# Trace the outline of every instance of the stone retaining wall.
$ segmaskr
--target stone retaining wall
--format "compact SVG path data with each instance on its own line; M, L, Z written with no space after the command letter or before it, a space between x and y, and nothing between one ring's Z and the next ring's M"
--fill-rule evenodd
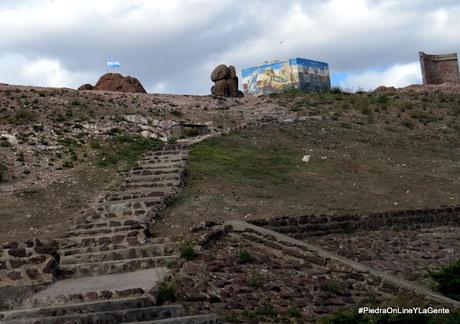
M352 214L342 215L308 215L296 217L283 217L267 220L254 220L249 223L282 233L286 233L295 238L302 238L306 235L311 236L320 236L335 233L348 233L358 231L370 231L385 228L415 229L438 226L448 225L452 225L456 226L460 225L460 206L445 207L430 209L419 209L372 213L365 215Z

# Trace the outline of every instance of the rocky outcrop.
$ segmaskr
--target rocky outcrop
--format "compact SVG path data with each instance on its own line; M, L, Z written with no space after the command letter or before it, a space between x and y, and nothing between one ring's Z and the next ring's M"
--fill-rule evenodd
M90 84L84 84L77 89L79 90L94 90L94 86L93 86Z
M211 92L213 96L231 97L242 97L245 95L240 91L238 89L238 78L236 74L236 70L234 66L227 66L223 64L219 64L213 71L211 75L211 80L216 84L211 88Z
M142 93L146 93L146 91L138 79L130 76L123 76L117 73L108 73L100 77L100 78L94 87L90 84L85 84L79 87L78 90L92 90L115 91L119 92Z

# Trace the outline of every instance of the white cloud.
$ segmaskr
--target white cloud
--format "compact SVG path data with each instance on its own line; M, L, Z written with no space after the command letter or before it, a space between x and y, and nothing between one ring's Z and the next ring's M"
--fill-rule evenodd
M1 0L0 8L0 57L11 61L0 63L0 82L28 83L37 81L47 85L74 85L96 81L98 76L105 72L104 62L109 56L121 60L120 73L136 76L149 89L179 93L208 94L210 85L209 75L213 67L220 63L233 64L240 70L267 60L291 57L304 57L328 62L332 72L368 71L379 67L399 64L402 68L418 58L418 51L423 50L430 53L460 51L460 2L450 0L414 0L408 1L386 0L253 0L244 2L232 0L174 0L162 1L140 0L29 0L17 1ZM367 72L352 76L348 82L370 88L374 86L373 80L384 77L386 81L401 84L405 80L416 80L406 71L403 77L390 77L378 72ZM21 68L25 64L29 69Z
M73 72L68 70L63 67L58 60L45 58L33 59L29 59L24 56L15 54L7 54L0 56L0 71L6 72L4 77L2 78L2 82L13 84L22 84L40 86L63 87L71 87L75 88L81 85L81 80L89 80L95 78L91 73L77 72Z
M381 85L387 86L402 87L412 84L416 84L421 82L421 74L419 62L414 62L407 64L398 64L390 67L382 71L367 71L360 73L352 74L339 83L339 86L345 89L354 90L362 89L367 90L372 90Z

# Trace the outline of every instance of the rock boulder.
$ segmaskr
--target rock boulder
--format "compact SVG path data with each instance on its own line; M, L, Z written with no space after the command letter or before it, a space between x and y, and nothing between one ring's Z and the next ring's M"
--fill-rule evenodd
M94 87L90 84L85 84L79 87L78 90L92 90L115 91L121 92L140 93L146 93L144 88L137 78L129 76L123 76L117 73L109 73L102 75Z
M215 68L211 74L211 80L216 84L211 88L211 92L213 96L231 97L242 97L245 95L240 91L238 89L238 78L236 74L236 70L234 66L228 66L221 64Z

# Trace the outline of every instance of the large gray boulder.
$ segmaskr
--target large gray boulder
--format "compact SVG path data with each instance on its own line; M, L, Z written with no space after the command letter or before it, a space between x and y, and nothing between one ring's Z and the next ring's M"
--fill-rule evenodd
M220 64L214 69L211 75L211 80L214 82L216 82L220 80L228 79L230 75L230 71L226 65L222 64Z
M240 91L238 89L238 79L235 67L231 65L228 67L223 64L219 64L213 71L211 75L211 80L216 84L211 88L211 92L213 96L224 97L242 97L245 95Z

